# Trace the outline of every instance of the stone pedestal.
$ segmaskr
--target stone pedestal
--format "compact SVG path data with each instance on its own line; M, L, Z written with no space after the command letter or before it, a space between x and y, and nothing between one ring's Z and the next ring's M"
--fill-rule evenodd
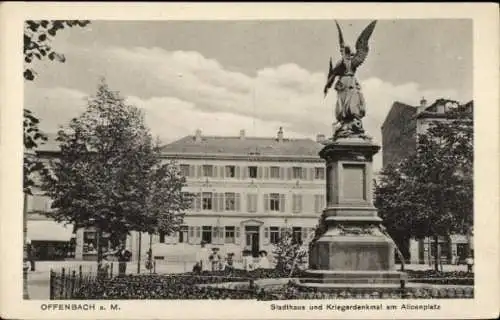
M321 150L320 155L326 162L326 190L327 206L324 210L320 223L320 230L317 236L310 245L309 260L309 268L301 282L303 286L320 288L331 287L344 287L365 285L369 287L378 286L399 285L405 274L394 270L394 242L382 232L380 225L382 221L372 203L372 160L373 156L381 148L365 138L341 138L330 142Z

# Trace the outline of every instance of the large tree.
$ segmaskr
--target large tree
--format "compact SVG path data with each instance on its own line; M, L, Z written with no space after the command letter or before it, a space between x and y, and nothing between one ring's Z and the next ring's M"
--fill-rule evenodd
M46 20L26 20L24 26L23 49L25 66L23 74L25 81L34 81L36 74L32 66L34 61L47 59L62 62L66 61L64 55L57 52L51 47L51 41L58 31L68 27L79 26L83 27L91 22L84 20L57 20L52 21ZM39 120L34 113L25 107L24 112L23 127L24 139L23 182L24 201L23 218L23 230L24 258L28 259L27 244L27 197L32 194L32 189L36 187L35 176L43 173L44 167L42 163L37 157L35 151L39 144L44 143L47 139L46 135L38 128ZM27 284L27 269L23 268L23 294L24 298L29 298Z
M388 166L382 170L380 180L375 187L375 204L390 234L397 237L405 234L409 237L420 239L426 237L433 237L436 256L438 255L438 237L448 237L452 234L470 234L473 223L473 121L470 113L459 110L448 113L447 121L436 121L431 124L426 132L418 136L417 148L414 153L402 160L396 165ZM438 256L435 260L435 270L439 268Z
M52 178L46 177L44 187L45 193L53 199L52 210L48 215L57 221L73 224L75 229L82 228L95 227L99 240L104 232L115 239L123 238L131 231L150 232L162 231L168 234L176 230L182 221L183 214L190 204L190 196L182 192L182 188L185 184L185 179L173 163L161 163L158 149L152 141L151 135L144 123L143 113L136 107L125 103L124 99L116 92L111 91L104 81L98 87L96 95L90 98L86 111L80 116L71 120L67 127L59 131L57 139L60 143L60 153L58 159L52 164ZM98 265L102 258L102 250L98 240Z

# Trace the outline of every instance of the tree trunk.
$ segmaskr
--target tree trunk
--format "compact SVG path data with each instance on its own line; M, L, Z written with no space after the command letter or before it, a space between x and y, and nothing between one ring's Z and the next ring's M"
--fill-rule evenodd
M434 268L437 273L439 270L439 259L440 261L439 254L439 239L437 235L435 235L434 238L435 253L434 262Z
M148 255L149 261L150 273L154 272L153 271L153 260L154 262L152 251L152 238L153 234L151 232L149 235L149 257Z
M23 205L23 299L29 299L28 282L28 270L24 265L24 261L29 258L27 242L27 218L28 220L27 212L27 208L28 196L25 192L24 194Z
M138 253L137 270L137 274L140 274L140 270L141 256L142 236L142 232L139 232L138 243Z
M97 271L99 275L101 270L102 264L102 258L103 260L102 253L101 239L102 233L101 235L101 230L98 226L96 234L97 242Z

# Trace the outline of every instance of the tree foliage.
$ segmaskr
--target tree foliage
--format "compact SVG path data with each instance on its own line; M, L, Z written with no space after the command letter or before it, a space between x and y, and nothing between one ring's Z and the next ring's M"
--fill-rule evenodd
M56 36L57 32L66 28L71 28L75 26L84 27L91 22L87 20L26 20L24 26L24 45L23 47L25 66L23 75L25 79L31 81L35 79L36 73L31 66L33 61L47 59L54 61L65 62L65 56L62 54L55 51L51 46L52 39Z
M447 236L457 233L467 233L473 222L473 122L470 114L458 111L449 113L448 121L434 121L425 133L419 135L416 151L395 165L388 166L382 170L380 179L375 188L375 204L390 234L406 234L410 237L417 238Z
M75 228L88 227L97 227L99 231L108 233L115 237L123 236L131 231L154 232L159 229L167 233L174 232L182 221L184 211L190 206L190 195L181 192L185 181L174 163L161 163L158 149L152 142L151 135L145 125L142 112L134 106L126 104L119 94L110 90L104 81L99 85L96 95L89 99L87 110L79 117L72 119L67 128L60 130L57 139L60 143L61 152L58 161L53 162L52 178L45 177L44 189L53 200L53 211L48 214L57 221L75 224Z
M300 267L306 263L307 259L307 249L294 239L292 230L288 228L281 233L278 243L274 246L273 251L274 256L276 263L275 268L279 271L288 273L293 272L300 270Z
M84 20L55 20L51 21L47 20L27 20L24 24L24 42L23 49L25 65L23 75L25 80L30 81L34 81L36 73L31 66L33 61L46 59L62 62L66 61L64 55L56 52L51 46L51 41L59 30L76 26L84 27L90 23L90 21ZM32 151L47 140L47 136L39 130L39 120L31 110L25 108L23 118L23 134L25 153L23 167L24 171L23 175L24 179L23 189L25 193L32 194L32 189L35 185L34 175L44 172L44 165L36 156Z

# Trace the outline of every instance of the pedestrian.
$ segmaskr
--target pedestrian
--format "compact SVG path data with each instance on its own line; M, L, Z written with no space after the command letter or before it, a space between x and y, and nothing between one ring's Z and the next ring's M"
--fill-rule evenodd
M131 252L127 250L123 244L121 244L117 254L119 265L119 276L124 276L126 272L127 261L128 262L129 262L131 257Z
M196 262L199 263L200 267L201 267L201 271L210 271L212 267L211 264L209 257L210 259L210 253L208 249L207 247L206 249L206 243L205 241L201 241L200 245L200 249L197 253L196 258Z
M29 239L28 238L27 247L28 257L30 265L30 271L35 271L35 256L36 252L34 247Z
M265 250L261 250L259 253L260 258L259 263L259 268L266 269L270 269L270 263L267 257L267 253Z
M211 268L212 271L216 271L220 270L220 265L221 257L219 253L218 254L219 248L212 248L212 253L210 254Z
M467 268L467 272L470 273L474 272L473 271L473 265L474 263L472 255L469 255L466 259Z

